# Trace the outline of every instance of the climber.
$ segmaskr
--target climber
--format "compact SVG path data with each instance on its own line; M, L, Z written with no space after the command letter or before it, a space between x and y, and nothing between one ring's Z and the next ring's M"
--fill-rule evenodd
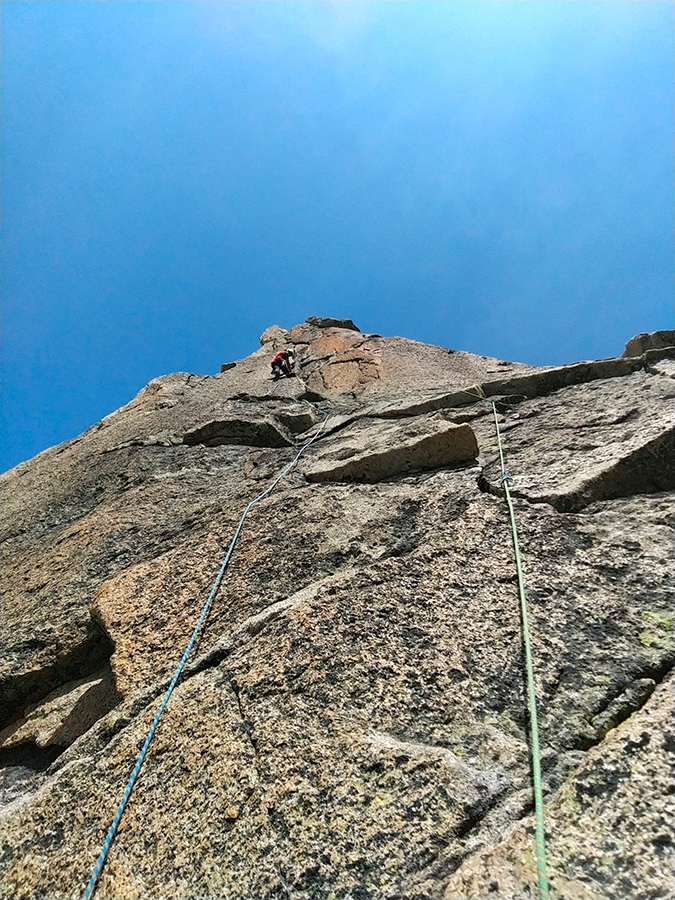
M271 364L274 380L278 380L281 376L291 377L295 374L293 370L294 364L294 351L291 349L286 349L278 352L274 357Z

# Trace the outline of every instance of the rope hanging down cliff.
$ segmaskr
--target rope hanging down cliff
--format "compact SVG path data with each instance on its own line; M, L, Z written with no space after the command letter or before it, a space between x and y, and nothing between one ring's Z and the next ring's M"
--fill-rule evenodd
M547 874L545 844L545 833L541 777L539 734L529 622L523 575L514 509L509 488L510 477L506 471L496 406L493 401L492 406L498 444L503 487L508 507L517 572L526 667L527 689L531 736L533 787L535 811L535 835L538 885L540 900L549 900L549 886Z
M245 519L252 508L270 494L279 483L295 466L304 452L322 435L329 415L325 415L321 424L315 433L306 443L302 445L291 462L287 465L269 487L251 501L246 507L241 517L217 575L184 652L156 713L135 764L93 870L92 874L83 895L83 900L90 900L94 893L122 817L160 719L185 665L198 635L204 623L224 575L242 529Z

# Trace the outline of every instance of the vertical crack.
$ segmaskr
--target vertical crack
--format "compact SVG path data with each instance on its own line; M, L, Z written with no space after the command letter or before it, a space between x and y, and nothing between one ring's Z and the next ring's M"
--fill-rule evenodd
M242 729L249 741L253 750L254 758L254 766L256 773L258 782L262 782L262 775L259 750L257 742L253 732L253 726L251 720L247 717L242 703L240 690L236 681L234 678L230 678L229 683L236 699L239 714L242 724Z

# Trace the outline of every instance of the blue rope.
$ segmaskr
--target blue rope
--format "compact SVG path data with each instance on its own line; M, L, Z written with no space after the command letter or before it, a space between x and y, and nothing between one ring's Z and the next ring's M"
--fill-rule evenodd
M92 874L83 895L83 900L90 900L94 894L97 884L118 829L119 824L142 766L160 719L185 665L220 585L240 534L246 517L252 508L270 494L279 483L295 466L302 455L321 434L328 420L327 414L315 435L300 448L292 461L283 469L281 473L270 486L247 505L239 521L233 537L207 599L184 652L156 713L135 764L93 870Z

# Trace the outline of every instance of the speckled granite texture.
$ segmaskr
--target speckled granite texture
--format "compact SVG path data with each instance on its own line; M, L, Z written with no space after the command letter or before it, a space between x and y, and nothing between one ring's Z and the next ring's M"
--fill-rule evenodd
M252 512L194 654L160 724L99 885L96 897L244 900L524 900L535 897L531 795L519 612L509 527L500 483L491 402L497 402L516 505L530 608L541 724L550 871L553 900L673 900L675 892L675 349L643 334L624 357L542 370L359 331L350 320L315 319L287 330L272 326L256 352L214 376L170 375L153 380L135 399L74 440L46 451L2 476L2 579L0 896L7 898L71 898L81 895L168 678L177 664L244 506L271 481L328 413L326 433L276 491ZM297 377L272 381L269 360L283 345L295 348Z

